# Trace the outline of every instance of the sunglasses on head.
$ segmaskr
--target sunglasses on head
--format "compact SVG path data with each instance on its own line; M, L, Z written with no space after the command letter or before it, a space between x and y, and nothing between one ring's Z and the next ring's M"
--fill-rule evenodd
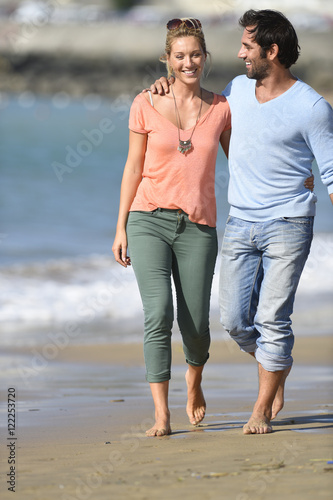
M179 28L184 24L187 28L197 30L201 30L202 26L200 21L197 19L190 18L182 19L176 18L169 21L166 26L168 30L174 30Z

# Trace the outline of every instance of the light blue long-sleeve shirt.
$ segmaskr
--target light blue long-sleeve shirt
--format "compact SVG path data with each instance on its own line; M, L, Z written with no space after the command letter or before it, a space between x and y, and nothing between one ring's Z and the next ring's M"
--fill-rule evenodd
M230 215L250 221L262 221L282 217L311 216L315 214L316 195L304 187L304 181L309 176L314 157L318 165L322 181L327 186L329 194L333 193L333 109L317 92L299 79L283 94L265 103L258 103L255 94L256 80L250 79L243 75L230 82L223 93L227 98L231 109L232 121L232 130L229 153L229 165L230 175L228 199L231 206Z

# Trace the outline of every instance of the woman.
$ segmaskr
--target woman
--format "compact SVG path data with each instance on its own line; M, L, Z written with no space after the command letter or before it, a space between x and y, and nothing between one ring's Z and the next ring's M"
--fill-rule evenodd
M133 264L143 304L145 321L144 348L147 379L150 385L155 407L155 425L145 433L149 436L163 436L171 433L168 395L171 361L171 332L173 320L173 308L171 275L174 281L177 298L177 318L183 341L183 348L188 367L186 378L188 392L187 413L191 424L197 425L204 418L206 404L201 388L202 371L209 356L210 335L209 328L209 311L211 287L217 253L215 183L215 164L219 141L227 155L230 132L230 112L226 99L201 88L200 82L207 56L205 41L200 21L193 19L176 19L168 22L164 60L169 74L175 77L171 93L163 96L146 93L139 94L132 104L129 121L129 149L122 182L117 230L112 250L117 262L125 267ZM126 253L129 245L130 259Z

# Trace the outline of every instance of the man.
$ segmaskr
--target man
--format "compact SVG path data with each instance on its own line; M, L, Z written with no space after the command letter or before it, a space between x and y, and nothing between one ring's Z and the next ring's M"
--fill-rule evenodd
M262 434L272 432L271 421L283 407L284 385L292 365L292 351L294 340L290 318L297 286L309 252L312 239L316 196L304 187L304 179L310 175L312 160L316 159L322 179L333 203L333 111L329 104L310 87L291 74L290 67L298 59L299 51L297 36L293 27L283 14L270 10L248 10L239 21L244 30L238 55L245 62L247 75L237 77L228 85L223 93L228 99L232 116L232 130L229 153L230 176L228 198L231 207L222 245L220 280L220 307L222 324L243 351L257 358L259 374L259 393L250 418L243 428L244 434Z
M272 432L271 421L282 408L284 384L292 365L292 349L294 341L290 320L296 289L310 249L315 211L316 196L302 185L304 176L310 175L312 160L316 158L323 182L327 187L333 204L333 112L328 103L312 89L292 75L289 68L299 56L297 35L289 21L280 13L268 10L256 11L250 10L238 21L244 30L238 55L245 62L247 75L236 78L224 91L232 111L232 134L229 153L230 180L229 191L230 214L223 240L220 279L220 307L222 324L243 350L256 357L259 370L259 394L250 419L244 427L244 434Z

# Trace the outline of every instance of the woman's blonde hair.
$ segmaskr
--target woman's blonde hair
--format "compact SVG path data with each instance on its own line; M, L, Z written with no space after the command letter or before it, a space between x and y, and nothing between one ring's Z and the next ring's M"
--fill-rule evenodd
M206 46L205 40L203 32L201 28L191 28L187 27L183 22L178 28L174 29L167 29L166 41L165 46L165 50L164 54L160 57L160 61L165 63L167 68L168 74L168 79L173 73L173 68L171 68L168 62L168 56L170 56L172 43L177 39L183 37L187 37L192 36L197 38L203 51L205 55L210 57L210 53L207 51ZM181 20L185 20L189 18L184 18Z

